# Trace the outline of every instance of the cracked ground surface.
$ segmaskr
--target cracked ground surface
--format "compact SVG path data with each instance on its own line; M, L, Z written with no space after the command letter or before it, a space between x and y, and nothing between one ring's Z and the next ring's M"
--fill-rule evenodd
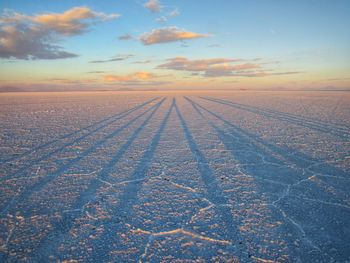
M133 92L6 94L0 96L1 115L0 178L0 262L224 262L350 262L350 95L345 92L209 92Z

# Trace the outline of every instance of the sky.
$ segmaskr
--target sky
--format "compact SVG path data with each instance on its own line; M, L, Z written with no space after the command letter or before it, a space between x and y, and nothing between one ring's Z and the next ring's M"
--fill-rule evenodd
M58 1L38 0L1 0L0 5L0 88L9 89L13 88L29 90L66 90L172 89L350 89L350 1L346 0L217 0L190 1L186 0L112 0L96 1L62 0Z

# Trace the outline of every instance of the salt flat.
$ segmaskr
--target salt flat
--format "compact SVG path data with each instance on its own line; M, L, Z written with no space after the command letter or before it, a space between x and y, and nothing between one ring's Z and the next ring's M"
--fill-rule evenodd
M218 91L136 92L6 93L0 95L0 183L0 262L28 261L33 262L65 261L70 262L314 262L350 262L350 93L338 91Z

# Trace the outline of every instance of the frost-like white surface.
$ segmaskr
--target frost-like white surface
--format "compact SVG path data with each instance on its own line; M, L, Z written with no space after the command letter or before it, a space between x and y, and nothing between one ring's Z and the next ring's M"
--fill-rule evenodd
M40 262L71 260L93 262L227 262L346 262L350 260L350 98L347 92L208 92L185 92L75 93L1 94L0 99L1 142L0 152L0 261L9 262L25 261Z

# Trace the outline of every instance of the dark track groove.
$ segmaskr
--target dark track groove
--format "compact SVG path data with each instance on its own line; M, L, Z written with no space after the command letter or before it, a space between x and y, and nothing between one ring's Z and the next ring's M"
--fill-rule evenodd
M290 148L277 146L262 139L258 136L250 133L244 130L228 121L224 118L216 113L205 108L201 105L191 100L194 103L200 108L207 112L211 115L218 119L233 130L234 134L238 133L245 136L249 141L259 143L265 147L278 154L287 160L297 165L301 168L305 168L315 163L319 163L321 167L313 167L312 170L317 173L320 170L326 171L327 175L341 176L348 179L348 174L344 171L335 167L325 163L320 160L311 157L303 153Z
M107 181L111 171L123 156L127 150L132 144L148 123L157 111L166 98L164 98L159 102L151 113L142 123L138 128L134 130L132 134L120 148L109 162L96 176L91 182L86 190L81 194L72 207L70 207L70 210L81 210L71 213L65 213L62 218L62 219L54 223L53 228L45 239L40 242L40 246L32 252L31 258L41 261L47 259L50 255L54 255L60 243L58 243L64 239L64 235L68 234L74 224L76 219L84 215L85 211L83 211L84 206L95 198L96 192L104 183L100 180Z
M109 231L104 231L102 235L94 243L94 250L89 260L91 262L97 262L101 260L101 258L105 258L110 250L110 246L118 239L118 235L112 234L120 227L120 223L124 222L132 216L132 209L133 205L137 202L138 198L137 196L142 186L143 181L136 181L128 183L120 198L119 205L113 209L114 214L119 216L113 221L108 221L103 227ZM173 99L172 103L165 115L156 133L152 139L147 149L141 159L138 165L129 180L136 180L144 178L148 170L162 135L164 131L173 108L175 103L175 99ZM118 224L114 221L117 220Z
M58 168L54 173L50 174L43 178L28 189L25 190L21 193L10 200L10 201L3 205L3 207L0 212L0 216L4 216L9 210L19 202L27 200L32 194L40 191L41 189L55 178L63 173L74 164L81 160L92 153L109 140L117 135L132 124L138 119L158 105L154 105L136 117L131 120L127 123L105 137L96 142L93 146L90 147L86 150L81 153L75 158L74 158L66 164Z
M217 179L212 170L209 166L208 162L206 158L199 148L188 127L185 120L176 104L175 105L175 109L179 118L183 131L189 147L192 153L195 158L197 163L197 167L205 186L207 193L208 200L216 206L214 208L221 218L221 222L226 230L228 240L232 242L235 246L233 248L235 253L234 255L239 257L242 262L248 262L248 251L245 242L246 242L241 235L236 222L233 220L233 216L231 212L231 209L221 205L229 204L228 199L224 195L218 183Z
M36 159L26 162L26 164L13 173L5 176L5 177L0 178L0 182L6 180L11 179L17 176L23 176L23 172L27 169L32 167L33 166L38 164L39 162L47 159L54 155L54 154L62 152L66 147L69 147L81 141L87 137L93 135L97 132L110 125L118 120L122 119L130 114L135 111L142 108L153 101L155 100L153 100L145 104L139 105L139 107L128 111L127 113L115 115L119 117L113 118L114 119L108 121L104 124L85 134L77 138L70 142L63 144L62 146L55 150L43 155Z
M238 109L250 112L255 114L285 122L291 123L295 125L301 126L307 128L320 132L333 135L345 140L350 137L350 133L349 129L336 127L333 126L328 123L322 123L318 121L314 121L308 120L296 115L293 115L276 111L268 110L236 103L230 102L223 100L206 97L199 97L205 100L213 102L232 107Z
M123 118L118 116L120 116L124 114L129 114L132 112L137 110L158 99L159 98L154 98L145 102L130 109L121 112L117 114L101 120L85 127L70 133L66 134L55 139L35 147L20 154L4 160L0 160L0 163L4 163L14 161L31 154L37 151L53 144L59 141L70 137L84 131L89 129L104 122L113 121L114 118L119 117L115 120ZM127 116L125 115L122 117Z

